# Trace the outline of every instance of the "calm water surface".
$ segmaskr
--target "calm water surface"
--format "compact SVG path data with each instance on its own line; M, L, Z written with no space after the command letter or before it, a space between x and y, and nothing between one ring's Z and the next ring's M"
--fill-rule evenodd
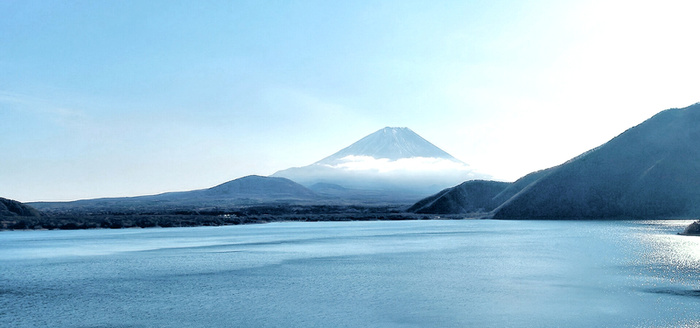
M675 236L691 221L575 222L465 220L447 221L278 223L243 226L153 229L0 232L0 327L700 327L700 237Z

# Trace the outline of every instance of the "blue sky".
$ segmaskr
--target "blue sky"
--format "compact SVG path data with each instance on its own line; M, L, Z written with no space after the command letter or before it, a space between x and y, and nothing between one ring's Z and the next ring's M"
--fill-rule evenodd
M280 169L310 164L385 126L406 126L454 156L497 179L511 181L531 171L556 165L604 142L665 108L687 106L700 100L700 70L697 16L700 6L689 1L279 1L4 1L0 2L0 162L0 197L29 201L137 195L208 187L249 174L269 175Z

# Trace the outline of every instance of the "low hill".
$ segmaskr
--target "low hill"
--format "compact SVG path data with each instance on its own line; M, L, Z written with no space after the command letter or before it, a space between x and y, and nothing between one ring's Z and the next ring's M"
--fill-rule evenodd
M500 204L493 199L511 185L510 183L502 182L478 180L471 180L463 183L457 186L443 190L437 194L426 198L413 205L408 211L416 213L445 214L457 214L480 213L490 212Z
M253 198L263 200L300 199L313 199L318 197L313 191L299 184L288 179L283 178L267 177L252 175L230 181L211 188L192 193L193 196L199 196L212 199Z
M4 198L0 198L0 218L21 217L38 217L42 216L41 212L31 207L20 202Z
M428 214L482 214L493 210L517 194L537 180L550 172L550 170L542 170L527 175L512 183L480 180L467 181L457 186L445 189L434 195L424 198L409 208L409 212Z

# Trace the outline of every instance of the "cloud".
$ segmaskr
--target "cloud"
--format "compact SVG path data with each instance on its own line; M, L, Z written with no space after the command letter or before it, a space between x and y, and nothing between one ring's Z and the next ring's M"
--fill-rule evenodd
M427 157L421 157L403 158L396 160L392 160L385 158L376 158L369 156L357 156L352 155L341 158L339 164L329 165L324 165L336 169L343 169L349 171L369 171L383 173L433 172L450 171L460 171L467 172L472 170L467 164L446 159Z
M0 108L15 111L21 113L53 120L57 123L62 124L68 124L75 121L86 120L88 116L84 111L76 109L74 106L67 104L63 101L57 101L53 99L49 99L4 91L0 91Z

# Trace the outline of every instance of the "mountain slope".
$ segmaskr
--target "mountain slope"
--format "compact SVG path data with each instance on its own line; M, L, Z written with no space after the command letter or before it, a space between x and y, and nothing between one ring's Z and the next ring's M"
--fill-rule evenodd
M319 183L337 185L347 189L356 191L360 190L389 191L396 196L412 202L446 187L454 185L463 181L489 177L473 170L467 165L434 145L407 128L396 128L389 127L378 130L336 153L308 166L291 168L274 173L272 177L285 177L306 186L311 186Z
M520 178L511 184L498 194L494 197L493 201L499 206L518 194L526 190L537 181L548 174L551 173L552 169L548 169L542 170L530 173Z
M0 218L5 217L40 217L41 213L37 210L32 207L16 201L4 198L0 198Z
M408 211L417 213L428 214L457 214L484 213L492 211L496 206L501 205L494 198L512 184L504 182L477 180L465 182L457 186L444 190L437 194L426 198L413 205Z
M410 129L405 127L385 127L365 137L332 155L321 160L317 163L333 164L348 156L370 156L376 158L386 158L390 160L397 160L403 158L421 157L432 158L440 158L460 162L449 154L423 138Z
M700 213L700 103L685 108L665 110L639 125L628 130L607 143L557 167L551 168L549 173L541 177L527 188L505 202L495 210L494 219L579 219L614 218L697 217Z
M551 171L551 169L534 172L523 177L512 183L480 180L467 181L457 186L445 189L434 195L424 198L409 208L409 212L429 214L475 214L493 210L514 196Z

